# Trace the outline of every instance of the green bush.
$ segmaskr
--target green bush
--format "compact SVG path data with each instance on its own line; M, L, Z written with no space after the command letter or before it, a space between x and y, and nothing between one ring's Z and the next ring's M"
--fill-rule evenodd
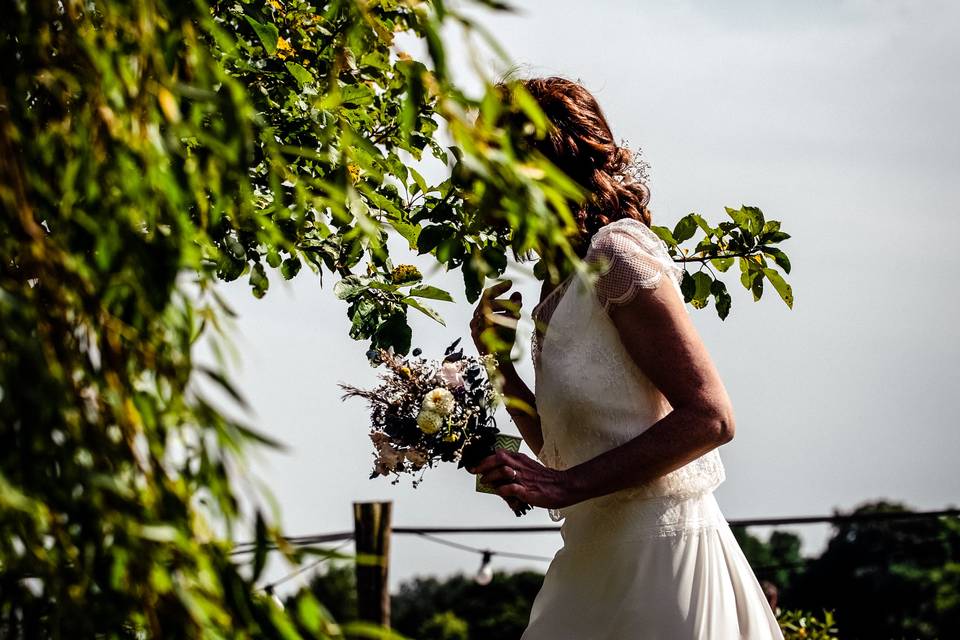
M469 630L467 622L460 618L451 611L446 611L435 614L423 624L417 637L420 640L468 640L469 636Z
M838 640L837 631L834 622L833 613L825 610L821 618L815 617L811 613L795 610L780 611L778 619L785 640Z

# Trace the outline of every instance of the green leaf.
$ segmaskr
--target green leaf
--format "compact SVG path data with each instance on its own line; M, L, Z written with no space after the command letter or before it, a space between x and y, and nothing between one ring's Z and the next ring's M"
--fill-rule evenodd
M276 268L280 266L282 259L279 253L275 248L271 247L268 251L266 257L266 261L268 265L272 268Z
M721 320L725 320L728 316L731 308L732 300L724 282L720 280L714 280L711 284L710 288L711 292L715 299L715 307L718 315Z
M453 236L454 231L451 227L444 225L433 225L422 228L417 239L417 249L419 254L428 253L432 251L444 240Z
M673 231L673 236L677 243L681 243L693 236L697 228L697 224L693 217L693 214L689 214L678 221Z
M752 282L751 290L755 301L759 301L761 299L763 292L763 277L755 277Z
M493 246L487 246L480 252L483 259L488 265L492 272L490 276L498 275L506 269L507 263L507 259L506 254L502 248Z
M750 219L750 230L753 235L759 235L762 231L765 225L765 221L764 216L760 208L751 206L745 206L741 208L747 214Z
M409 289L409 295L430 299L453 302L454 301L451 295L446 291L437 287L429 285L419 285Z
M424 303L418 301L414 298L410 297L402 298L402 302L418 310L442 325L446 326L445 322L438 312Z
M739 258L738 261L741 272L741 283L745 289L750 290L755 279L763 277L759 267L748 258Z
M677 242L673 236L672 232L667 227L651 225L650 229L668 245L668 247L676 246Z
M247 15L243 15L246 20L254 30L264 47L268 55L272 56L276 54L278 38L279 37L278 30L275 24L271 23L267 24L263 24Z
M763 273L774 287L777 292L788 307L792 309L794 300L791 287L775 269L763 269Z
M694 250L694 253L707 255L718 253L719 247L716 243L712 242L710 238L705 237L697 244Z
M302 266L301 260L294 256L283 261L281 268L281 274L284 279L290 280L298 274Z
M396 353L403 355L407 354L410 348L412 336L412 332L403 313L395 313L389 317L378 326L374 338L374 343L378 346L386 349L392 346Z
M708 237L714 235L717 231L711 227L701 215L694 213L692 213L687 216L690 217L695 221L697 225Z
M337 299L348 300L362 293L369 285L369 280L357 275L351 275L343 278L334 285L333 292Z
M482 290L483 276L478 273L471 260L463 261L461 269L465 289L465 293L467 301L472 304L478 300Z
M700 271L694 274L693 273L694 291L690 302L696 308L701 309L705 307L711 290L711 285L713 281L709 274L704 271Z
M515 83L513 87L512 95L516 103L534 125L539 136L546 132L549 126L549 121L543 112L538 102L525 90L521 84Z
M357 107L370 104L375 100L375 95L372 88L364 84L348 84L340 88L340 100L341 104L352 107Z
M764 225L764 220L763 215L760 209L755 207L744 206L737 210L727 207L726 211L733 221L744 231L752 236L758 235L761 231Z
M696 283L693 276L689 272L684 271L681 281L680 286L685 302L691 302L696 291Z
M435 255L438 261L442 263L446 263L448 268L455 268L460 262L465 252L461 239L457 237L451 237L443 239L436 248Z
M408 167L409 172L414 181L417 188L416 190L411 190L412 195L418 192L427 193L428 191L428 186L425 180L421 174L416 170L412 167Z
M266 524L259 509L256 512L255 537L255 546L252 573L252 580L257 580L261 575L266 563L268 547L268 533Z
M422 34L426 41L428 51L433 62L434 70L438 78L445 79L447 74L445 49L440 34L440 26L436 20L430 20L424 27Z
M266 275L263 265L258 262L252 267L249 282L253 290L254 297L262 298L265 294L269 287L269 280Z
M297 613L300 621L309 632L316 634L319 632L323 618L323 611L312 594L306 592L300 594L297 599Z
M425 89L421 75L424 69L422 63L412 63L408 65L397 65L402 70L406 68L407 86L400 113L400 127L402 138L408 144L416 123L417 117L424 99Z
M302 86L310 83L314 81L313 75L303 66L295 62L289 61L285 63L285 67L298 82Z
M734 257L729 257L725 258L720 258L712 259L710 263L722 272L727 272L732 265L734 261Z
M198 370L207 376L214 382L235 401L238 405L244 409L249 409L250 407L246 400L232 383L226 377L223 373L205 366L199 366Z
M780 221L774 220L768 220L763 226L762 230L761 235L767 235L771 233L779 231L781 225Z
M762 251L773 258L774 262L783 269L785 273L789 274L791 269L791 264L789 258L782 250L771 247L762 247Z
M769 243L778 243L791 238L791 235L787 233L779 231L775 231L768 234L764 237L764 242Z
M402 237L406 240L410 249L416 249L418 245L418 240L421 229L420 225L411 224L394 219L389 221L389 223L397 232Z

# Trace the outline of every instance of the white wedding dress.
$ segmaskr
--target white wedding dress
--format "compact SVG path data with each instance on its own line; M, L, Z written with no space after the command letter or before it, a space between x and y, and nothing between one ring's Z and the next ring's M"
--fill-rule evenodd
M725 478L719 453L715 450L652 482L550 512L553 519L560 521L563 546L552 560L533 606L523 640L591 640L782 639L782 634L756 578L717 505L713 491ZM623 218L604 226L592 237L586 261L599 261L604 269L595 281L576 273L558 286L533 310L535 328L531 352L534 360L536 402L545 441L539 457L544 465L561 470L588 460L637 436L672 410L669 403L628 355L607 312L612 306L630 301L641 287L678 286L682 270L672 261L663 242L642 222Z

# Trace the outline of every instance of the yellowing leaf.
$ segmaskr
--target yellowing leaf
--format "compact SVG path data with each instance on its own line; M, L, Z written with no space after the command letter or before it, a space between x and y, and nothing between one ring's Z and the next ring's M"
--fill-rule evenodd
M293 55L294 51L293 47L282 37L278 37L276 44L276 54L280 59L285 59Z
M164 115L169 122L175 123L180 121L181 116L176 99L170 91L164 87L161 87L157 94L158 103Z

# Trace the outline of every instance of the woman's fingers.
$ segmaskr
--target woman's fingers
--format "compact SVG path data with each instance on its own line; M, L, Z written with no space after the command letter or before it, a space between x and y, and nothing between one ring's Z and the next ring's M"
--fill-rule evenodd
M519 319L522 297L519 292L515 292L507 299L496 298L510 289L513 285L512 281L505 280L489 287L484 290L476 307L470 322L471 336L479 351L484 354L491 353L490 336L483 336L488 329L495 329L495 335L500 343L512 344L515 339L517 323Z
M511 280L507 279L493 285L485 289L481 295L481 302L483 303L487 302L491 299L504 293L510 289L513 285Z
M489 300L489 310L494 312L499 311L505 311L519 316L522 305L522 295L518 290L511 295L509 299L499 298Z
M521 453L498 449L494 454L486 457L474 467L468 467L468 471L479 475L484 483L491 487L495 493L505 499L512 509L517 502L543 507L558 507L567 503L559 472L548 468L526 455Z
M504 449L497 449L495 453L483 459L473 468L468 468L468 471L480 475L485 475L497 467L506 466L511 466L515 468L525 466L525 460L530 460L524 454L511 452Z
M499 466L488 472L480 475L481 481L489 486L495 486L507 482L513 482L517 479L518 473L515 468L506 466Z
M516 483L507 483L494 488L496 494L509 501L514 498L530 503L530 491L526 486Z

